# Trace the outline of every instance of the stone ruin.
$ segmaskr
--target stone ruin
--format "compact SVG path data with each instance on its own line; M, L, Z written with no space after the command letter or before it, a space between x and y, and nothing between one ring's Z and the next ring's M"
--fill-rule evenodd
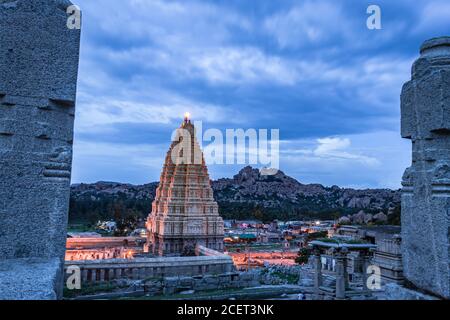
M80 29L69 29L67 9L73 3L65 0L0 0L0 220L0 299L55 299L61 297L70 185L76 89L79 57Z
M376 249L376 245L370 244L360 244L332 243L318 240L314 240L309 243L313 253L314 279L314 294L316 300L331 299L339 300L350 299L357 297L364 297L364 299L371 299L372 292L368 287L367 275L366 271L369 267L372 254L372 250ZM326 285L321 271L326 271L334 277L334 283ZM360 273L362 276L358 285L355 280L350 284L349 269L353 269L353 276ZM349 258L352 253L357 255L359 262L354 258L352 262ZM324 264L321 258L325 258L327 262ZM352 268L348 268L351 261ZM333 260L336 262L333 267Z
M72 3L67 0L0 0L0 243L0 299L55 299L61 297L71 169L77 74L79 57L80 30L67 27L67 9ZM450 180L450 36L425 41L421 49L421 57L414 63L411 80L405 84L402 94L402 136L413 141L413 164L406 171L403 178L402 215L403 260L405 277L416 286L445 298L450 298L449 241Z
M412 140L412 166L407 169L403 177L402 204L402 250L404 270L404 274L407 280L419 288L426 290L445 298L450 298L450 278L449 261L450 245L449 241L450 187L450 37L441 37L426 41L421 48L421 55L412 67L412 79L404 85L401 97L401 137Z

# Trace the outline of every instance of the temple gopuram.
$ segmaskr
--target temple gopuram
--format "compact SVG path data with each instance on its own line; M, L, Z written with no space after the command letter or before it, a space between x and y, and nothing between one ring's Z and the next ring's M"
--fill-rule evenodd
M181 127L177 129L175 137L167 153L160 180L152 206L152 211L147 220L146 225L149 232L146 251L153 254L162 256L183 255L194 255L196 246L199 245L222 252L223 248L224 227L223 221L218 212L218 206L214 199L208 172L201 149L196 138L196 131L188 113L186 114Z

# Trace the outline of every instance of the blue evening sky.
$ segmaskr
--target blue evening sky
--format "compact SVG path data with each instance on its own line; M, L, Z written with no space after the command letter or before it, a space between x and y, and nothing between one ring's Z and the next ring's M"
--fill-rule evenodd
M360 188L371 187L399 188L402 174L410 162L410 142L400 138L399 131L401 85L410 78L410 69L422 42L431 37L448 34L450 29L450 1L401 0L377 1L351 0L334 1L246 0L193 1L143 0L74 0L83 10L83 23L75 139L73 182L115 181L133 183L145 183L158 180L173 129L179 126L185 111L190 111L194 120L202 120L206 128L231 129L268 128L280 129L280 169L304 183L318 183ZM382 30L368 30L366 26L367 8L371 4L380 5L382 12ZM244 165L210 165L209 169L212 179L233 176Z

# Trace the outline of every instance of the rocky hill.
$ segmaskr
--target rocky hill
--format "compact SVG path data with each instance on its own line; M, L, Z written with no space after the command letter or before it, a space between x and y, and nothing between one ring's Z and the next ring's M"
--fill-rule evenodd
M246 167L231 179L220 179L212 182L215 198L219 203L221 215L225 218L248 219L253 218L265 220L278 219L298 219L308 217L315 218L334 218L359 212L363 210L367 213L377 214L383 211L386 215L399 206L400 198L400 192L387 189L371 189L359 190L337 187L339 186L326 187L319 184L303 184L280 171L274 175L264 175L257 169ZM89 220L111 218L128 215L136 215L143 218L149 213L158 182L142 185L134 185L109 182L99 182L94 184L77 184L72 186L71 193L71 205L70 218L77 220Z

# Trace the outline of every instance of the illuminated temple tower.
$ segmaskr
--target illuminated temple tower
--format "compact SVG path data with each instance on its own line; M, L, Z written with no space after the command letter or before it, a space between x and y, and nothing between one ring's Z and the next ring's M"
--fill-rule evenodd
M160 180L160 184L156 191L155 199L152 204L152 211L147 220L146 226L149 232L147 245L150 252L159 255L173 255L192 254L197 244L219 251L223 251L223 221L218 212L218 205L214 200L208 172L203 156L196 138L195 129L187 114L181 126L176 132L176 136L167 153Z

